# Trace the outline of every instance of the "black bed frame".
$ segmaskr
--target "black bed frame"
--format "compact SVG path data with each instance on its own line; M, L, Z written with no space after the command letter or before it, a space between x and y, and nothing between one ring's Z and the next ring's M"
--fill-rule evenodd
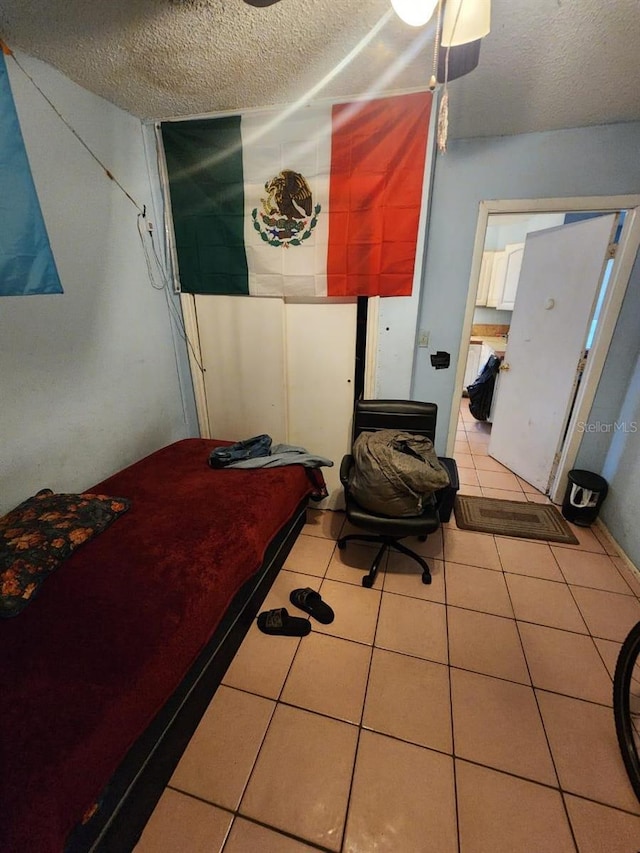
M67 839L64 853L128 853L133 850L192 736L253 621L305 522L307 502L307 497L298 506L290 522L269 545L261 568L240 589L212 637L178 688L158 713L151 724L133 746L103 792L96 813L86 824L76 826Z

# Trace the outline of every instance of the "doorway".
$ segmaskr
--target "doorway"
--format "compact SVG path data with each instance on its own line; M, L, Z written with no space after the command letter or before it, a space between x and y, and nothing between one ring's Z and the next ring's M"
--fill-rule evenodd
M458 467L461 494L517 501L548 503L549 499L533 486L496 460L489 453L492 423L476 420L469 411L469 398L462 398L460 402L459 413L454 450L454 454Z
M454 400L451 417L448 448L453 451L459 416L459 407L465 376L476 302L486 284L486 262L483 270L483 257L487 244L489 218L502 215L513 224L518 217L544 214L564 217L565 211L575 211L584 218L584 213L615 214L624 209L629 210L622 232L609 287L602 301L601 319L594 337L589 359L582 376L571 415L571 392L567 392L563 403L565 420L560 431L561 435L552 455L549 474L544 490L557 502L561 499L566 483L566 474L575 461L581 437L578 424L587 420L633 263L640 243L640 225L636 208L640 200L637 196L608 198L491 202L482 203L480 208L465 322L462 336ZM583 328L578 329L582 346L587 337L589 321L593 314L593 305L590 300ZM527 389L519 387L506 410L518 410ZM512 272L522 261L522 248L510 244L509 249L512 253ZM602 260L597 262L599 274L604 267L605 253L603 248ZM524 441L525 452L529 452L529 443ZM501 303L504 311L508 299L503 299ZM535 485L540 486L540 477ZM489 252L497 247L490 246Z

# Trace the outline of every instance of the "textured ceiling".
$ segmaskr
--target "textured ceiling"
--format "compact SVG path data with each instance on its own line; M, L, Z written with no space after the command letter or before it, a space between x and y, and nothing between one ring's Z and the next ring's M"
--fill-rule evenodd
M417 30L403 25L390 10L390 0L284 0L269 8L253 8L238 0L0 0L0 34L9 45L51 64L77 83L143 119L159 119L326 98L338 98L426 87L431 72L433 32L430 26ZM452 137L488 136L626 121L640 120L640 0L493 0L491 33L482 43L479 68L450 85L450 133Z

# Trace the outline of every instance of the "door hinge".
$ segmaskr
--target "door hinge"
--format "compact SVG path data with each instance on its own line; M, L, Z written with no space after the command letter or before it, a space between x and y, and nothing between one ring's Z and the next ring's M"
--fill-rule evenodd
M577 376L580 377L584 371L587 363L587 354L581 356L578 362L577 367Z
M607 260L615 258L618 246L618 243L610 243L608 246L606 256Z

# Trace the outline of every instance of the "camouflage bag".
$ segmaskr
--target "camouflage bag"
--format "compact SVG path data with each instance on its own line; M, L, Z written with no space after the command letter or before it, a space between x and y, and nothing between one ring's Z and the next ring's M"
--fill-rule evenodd
M378 514L392 517L419 516L434 499L433 493L450 484L449 475L438 459L431 440L422 436L402 431L386 429L373 432L362 432L355 441L352 450L354 461L350 477L349 489L352 496L362 507Z

